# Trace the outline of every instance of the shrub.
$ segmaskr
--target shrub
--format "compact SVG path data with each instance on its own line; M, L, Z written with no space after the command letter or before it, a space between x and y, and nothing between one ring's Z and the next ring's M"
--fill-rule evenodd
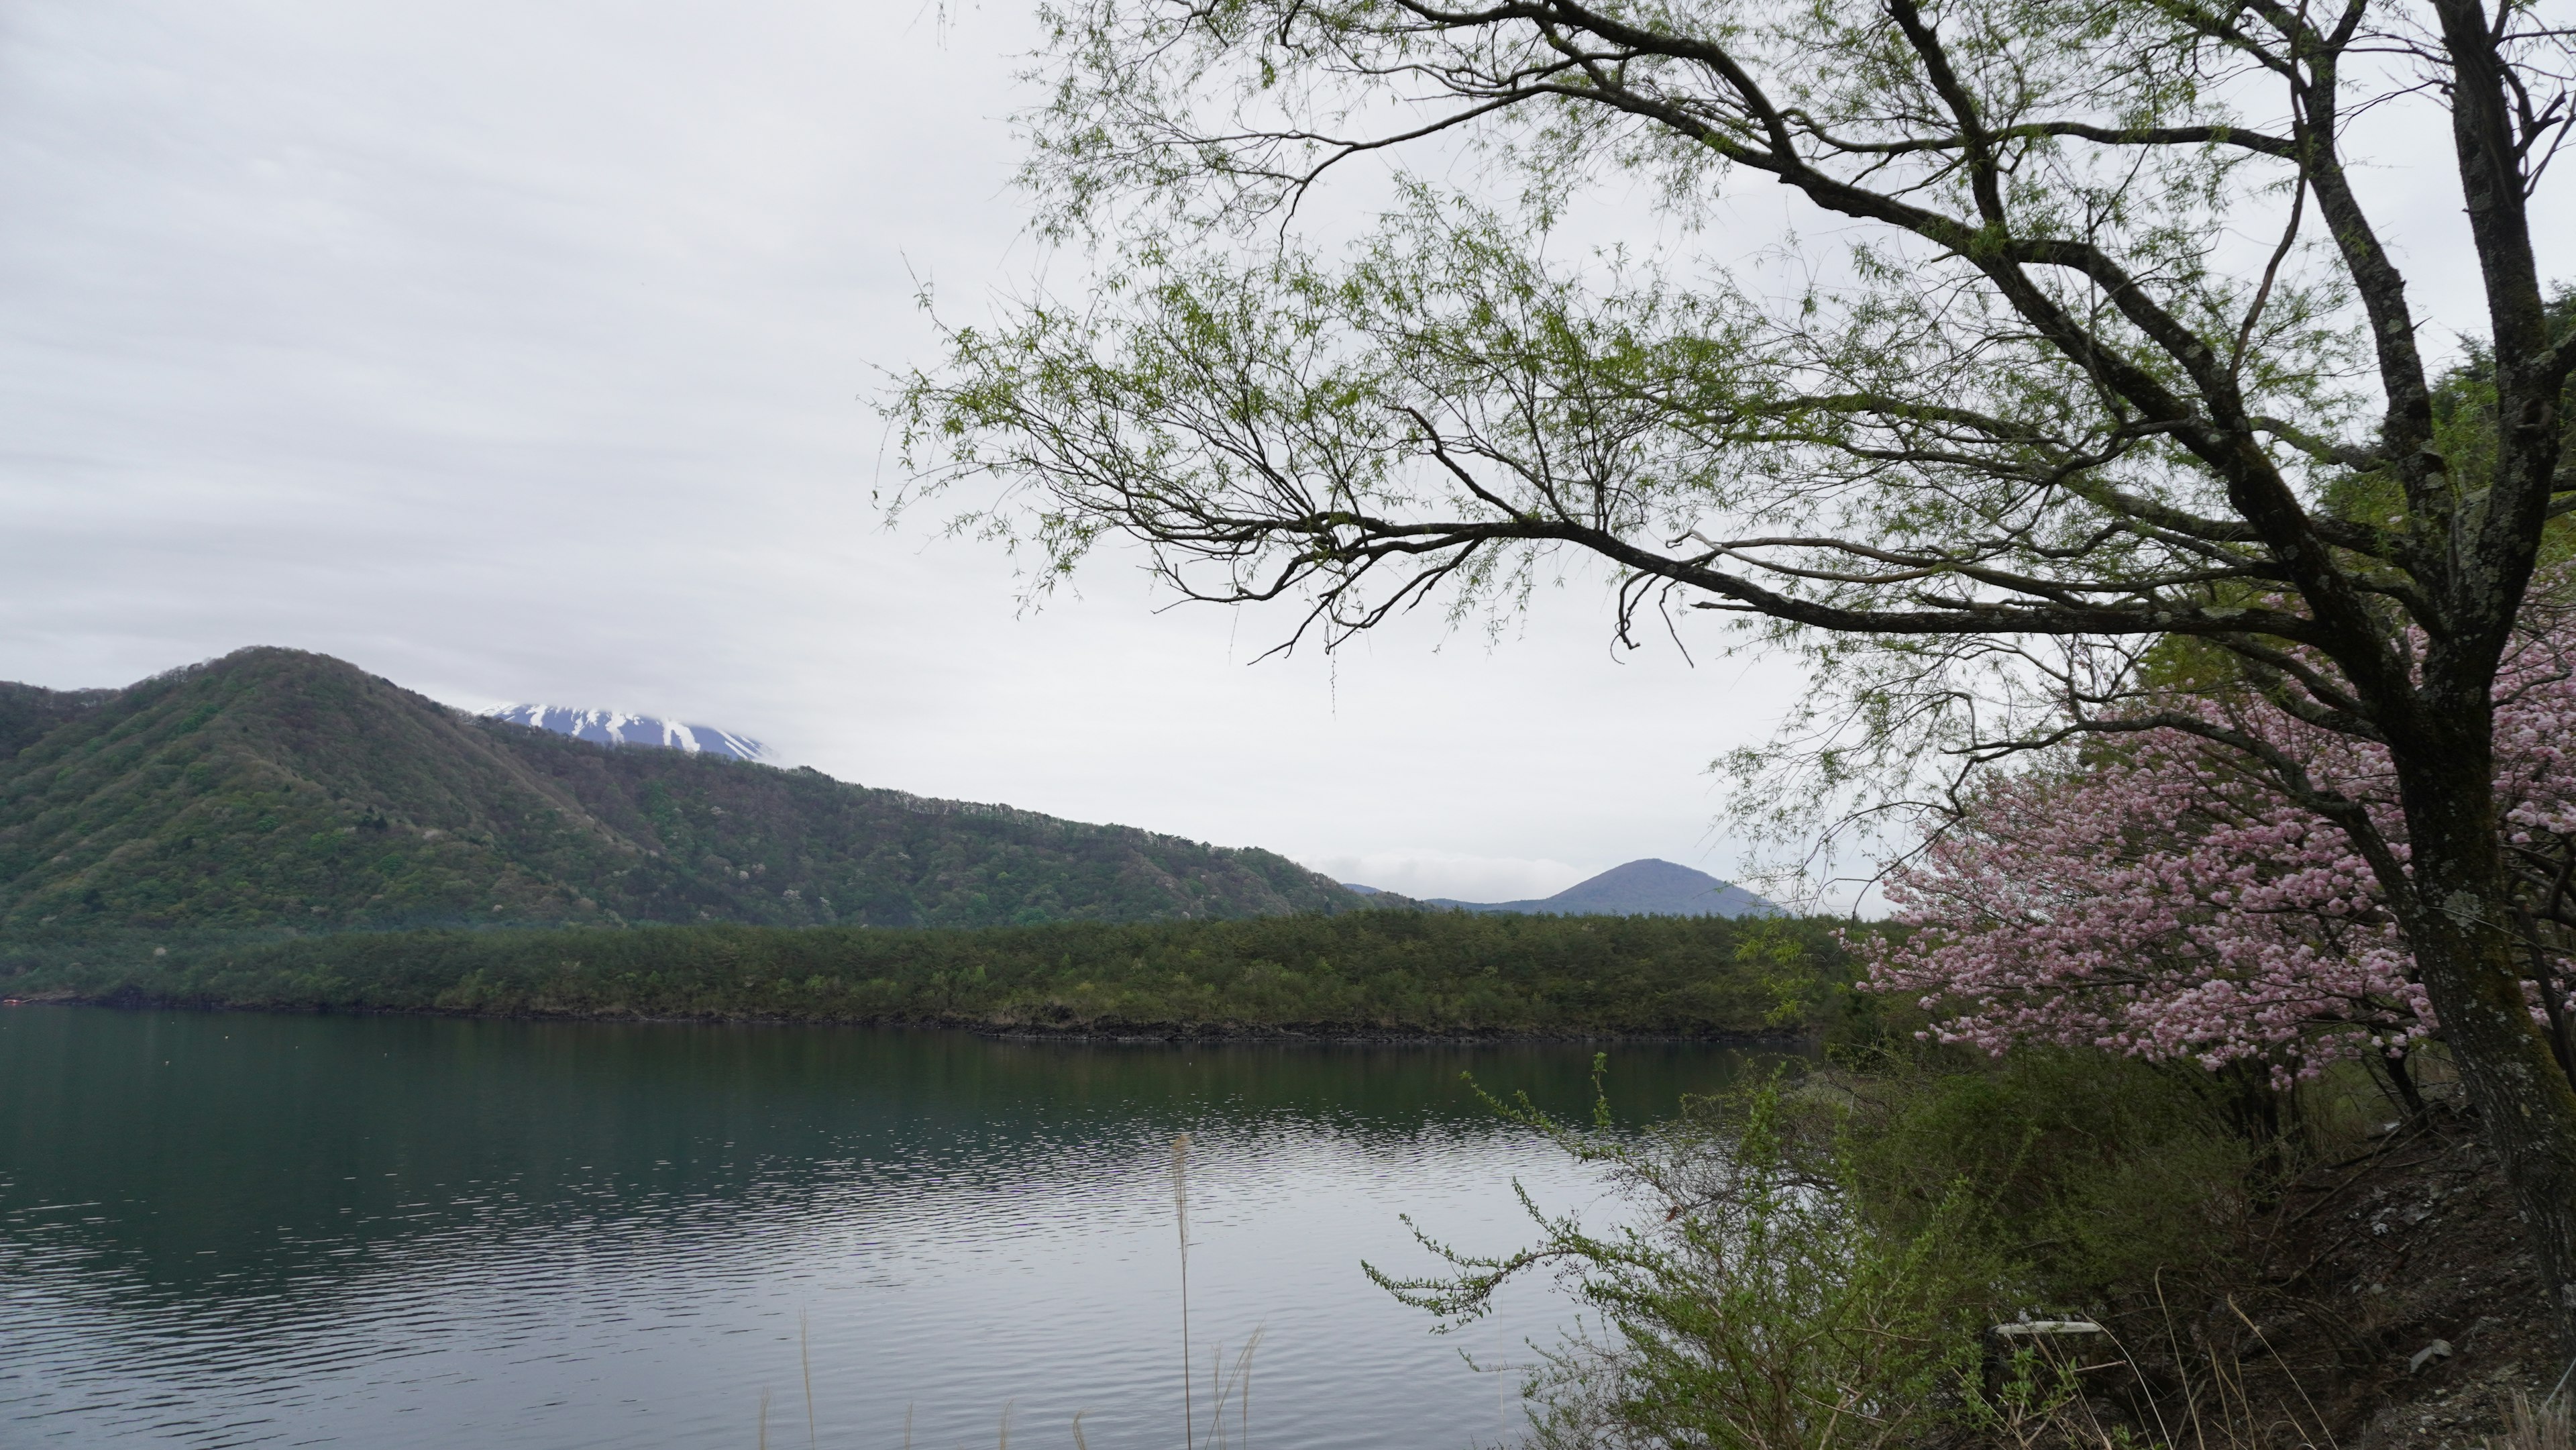
M1947 1054L1878 1058L1870 1073L1837 1075L1829 1105L1837 1181L1876 1231L1901 1240L1922 1233L1964 1186L1975 1194L1974 1231L2014 1273L1998 1290L2028 1297L2019 1307L2101 1308L2124 1286L2150 1285L2158 1278L2200 1280L2226 1272L2261 1164L2276 1150L2259 1115L2249 1115L2227 1081L2188 1065L2158 1066L2096 1050L2030 1048L1993 1062L1966 1062Z
M1789 1095L1777 1079L1724 1103L1693 1103L1679 1120L1638 1140L1613 1134L1605 1111L1588 1131L1554 1123L1522 1101L1500 1110L1610 1173L1632 1211L1627 1223L1599 1232L1523 1200L1542 1234L1538 1246L1504 1257L1479 1257L1425 1236L1452 1271L1447 1276L1399 1281L1370 1268L1371 1276L1403 1301L1456 1322L1480 1316L1504 1281L1538 1270L1562 1276L1599 1321L1548 1352L1525 1388L1536 1444L1551 1447L1709 1446L1767 1450L1877 1445L1919 1439L1977 1404L1980 1343L1991 1286L2007 1269L1973 1225L1980 1207L1965 1184L1928 1205L1907 1234L1880 1232L1857 1212L1858 1202L1800 1152Z
M1523 1100L1495 1108L1609 1174L1625 1209L1613 1227L1595 1228L1524 1199L1540 1241L1510 1256L1483 1257L1424 1236L1448 1272L1412 1281L1369 1272L1400 1299L1453 1323L1482 1314L1505 1281L1533 1273L1554 1273L1598 1319L1548 1352L1525 1386L1535 1444L1555 1450L1685 1445L1724 1450L1810 1450L1912 1443L2050 1422L2072 1401L2075 1383L2046 1362L1988 1358L1990 1327L2032 1309L2073 1310L2152 1297L2159 1285L2214 1280L2231 1266L2269 1142L2253 1137L2230 1084L2095 1051L2021 1052L1998 1062L1937 1051L1872 1057L1867 1067L1776 1078L1727 1099L1688 1102L1677 1121L1639 1137L1616 1134L1603 1111L1588 1129L1552 1122Z

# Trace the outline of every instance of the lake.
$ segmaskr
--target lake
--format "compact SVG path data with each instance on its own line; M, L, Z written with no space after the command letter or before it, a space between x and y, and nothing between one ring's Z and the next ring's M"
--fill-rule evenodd
M1409 1273L1430 1267L1398 1215L1465 1249L1509 1251L1534 1237L1510 1191L1517 1177L1544 1207L1615 1216L1597 1180L1478 1106L1459 1074L1568 1113L1588 1111L1591 1049L1569 1045L1312 1047L1029 1043L878 1030L208 1014L27 1007L0 1011L0 1446L753 1447L802 1446L996 1445L1073 1446L1073 1416L1096 1450L1183 1443L1183 1365L1171 1142L1188 1133L1190 1376L1204 1443L1215 1364L1231 1370L1255 1330L1247 1424L1228 1400L1228 1445L1463 1447L1504 1438L1513 1373L1575 1313L1561 1292L1525 1284L1489 1319L1447 1337L1364 1279L1361 1260ZM1609 1095L1625 1121L1644 1121L1739 1077L1758 1057L1718 1046L1615 1047Z

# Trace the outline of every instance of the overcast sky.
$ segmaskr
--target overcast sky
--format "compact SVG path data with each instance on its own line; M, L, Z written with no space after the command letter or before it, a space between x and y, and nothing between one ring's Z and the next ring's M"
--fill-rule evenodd
M1024 6L955 11L944 29L924 0L371 4L334 0L8 0L0 26L0 677L61 687L117 684L254 643L322 650L462 707L533 700L657 713L736 730L840 778L1278 850L1345 880L1481 900L1547 893L1627 859L1654 855L1730 875L1739 854L1713 830L1712 756L1765 734L1799 684L1787 668L1612 653L1603 596L1569 587L1499 645L1410 625L1338 654L1249 664L1292 624L1286 614L1167 608L1129 564L1106 558L1072 598L1025 616L994 550L883 527L868 501L883 464L878 370L927 360L929 335L911 300L923 278L950 300L1012 290L1036 265L1010 185L1013 55L1033 38ZM2436 276L2431 301L2456 308L2468 294Z

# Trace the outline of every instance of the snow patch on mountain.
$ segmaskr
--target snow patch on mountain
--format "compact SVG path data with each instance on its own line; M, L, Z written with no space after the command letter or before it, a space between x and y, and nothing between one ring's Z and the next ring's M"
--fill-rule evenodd
M486 712L490 718L550 731L605 745L666 748L746 760L762 760L767 752L759 742L727 731L622 712L531 703L508 705Z

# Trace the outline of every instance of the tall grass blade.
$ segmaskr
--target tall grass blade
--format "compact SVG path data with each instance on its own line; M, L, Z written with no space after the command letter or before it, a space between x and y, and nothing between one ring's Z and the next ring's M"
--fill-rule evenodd
M800 1362L803 1374L805 1406L808 1418L809 1438L809 1450L815 1450L817 1437L813 1403L807 1315L800 1309Z
M1187 1276L1188 1246L1186 1178L1189 1135L1183 1132L1174 1139L1172 1147L1172 1177L1180 1258L1180 1299L1183 1354L1185 1450L1195 1450L1195 1417L1190 1352Z
M1238 1352L1232 1372L1221 1374L1224 1358L1221 1344L1216 1347L1215 1362L1211 1365L1212 1404L1208 1450L1224 1450L1227 1445L1225 1430L1225 1408L1230 1398L1238 1402L1238 1420L1243 1436L1248 1444L1248 1396L1253 1355L1266 1331L1257 1328Z

